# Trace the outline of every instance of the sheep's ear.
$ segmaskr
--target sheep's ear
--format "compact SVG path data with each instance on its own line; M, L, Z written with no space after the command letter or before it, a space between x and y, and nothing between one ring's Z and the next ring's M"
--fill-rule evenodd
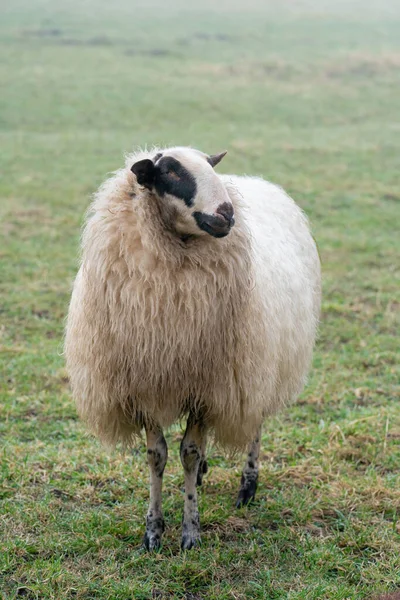
M154 183L155 175L155 167L153 162L149 159L144 159L133 164L131 170L136 176L138 184L142 185L147 188L151 189Z
M209 156L207 159L209 163L212 167L215 167L224 157L227 153L227 151L225 151L219 154Z

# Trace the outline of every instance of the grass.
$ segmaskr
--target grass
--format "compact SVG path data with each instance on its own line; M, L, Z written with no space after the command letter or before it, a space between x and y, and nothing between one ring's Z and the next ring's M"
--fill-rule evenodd
M398 91L400 80L400 11L395 2L272 2L233 0L229 3L139 3L127 0L50 3L45 0L17 0L1 7L0 171L0 297L1 398L0 407L0 598L127 600L133 598L343 600L368 598L400 588L399 394L398 297L399 149ZM178 457L179 427L169 432L170 453L164 495L167 528L161 553L149 556L140 549L148 494L147 473L143 446L126 455L108 454L84 432L71 401L61 351L64 320L77 259L80 224L90 196L108 172L120 166L124 152L145 143L190 144L211 153L229 149L223 166L230 172L261 174L285 187L310 215L323 262L324 294L321 330L309 385L297 404L265 425L258 501L251 508L234 511L233 504L239 484L241 459L230 459L210 448L210 467L200 499L203 531L202 549L183 554L179 551L183 477Z

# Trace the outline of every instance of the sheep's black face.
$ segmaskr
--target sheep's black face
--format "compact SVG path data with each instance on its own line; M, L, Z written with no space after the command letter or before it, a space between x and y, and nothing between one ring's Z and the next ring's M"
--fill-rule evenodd
M197 187L195 177L176 159L170 156L161 156L155 166L154 179L154 187L158 195L162 198L166 193L180 199L189 207L193 206L195 197L197 192Z
M201 152L187 148L174 148L158 153L151 159L144 159L134 164L131 169L136 176L139 184L153 191L162 202L164 208L173 206L176 216L174 227L180 236L200 235L204 232L216 238L226 237L234 224L234 212L233 207L224 185L212 169L221 160L225 153L213 157L209 157Z

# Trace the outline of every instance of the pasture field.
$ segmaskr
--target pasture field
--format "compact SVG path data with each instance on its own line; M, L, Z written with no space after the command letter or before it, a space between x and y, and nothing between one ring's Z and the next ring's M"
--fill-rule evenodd
M400 446L399 372L400 72L400 5L393 0L314 2L235 0L218 2L69 0L63 3L46 0L2 0L0 11L0 139L0 350L0 598L103 600L153 599L224 599L357 600L400 589ZM165 476L164 507L167 528L161 552L150 556L140 549L149 489L144 444L125 454L109 454L86 434L70 398L62 354L63 326L77 263L80 226L92 192L135 145L154 144L192 145L210 153L229 150L219 170L262 175L286 188L310 216L323 263L324 293L320 335L308 387L296 405L265 424L259 490L256 504L237 512L233 507L239 484L242 457L230 458L210 447L210 469L200 494L203 547L188 553L179 552L183 477L178 455L180 427L169 432L170 457Z

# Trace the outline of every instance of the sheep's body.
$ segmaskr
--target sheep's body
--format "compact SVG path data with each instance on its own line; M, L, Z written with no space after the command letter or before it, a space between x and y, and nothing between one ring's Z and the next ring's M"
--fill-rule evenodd
M83 236L82 263L74 285L66 332L66 359L74 396L80 413L95 433L107 443L130 442L145 424L151 422L167 427L190 411L201 413L208 428L212 430L216 441L227 447L239 448L251 440L264 418L295 398L303 387L312 356L320 306L320 268L318 254L304 214L282 189L258 178L220 176L235 209L236 225L225 238L177 239L168 229L149 191L139 186L129 166L137 156L128 158L127 166L105 183L96 196Z

